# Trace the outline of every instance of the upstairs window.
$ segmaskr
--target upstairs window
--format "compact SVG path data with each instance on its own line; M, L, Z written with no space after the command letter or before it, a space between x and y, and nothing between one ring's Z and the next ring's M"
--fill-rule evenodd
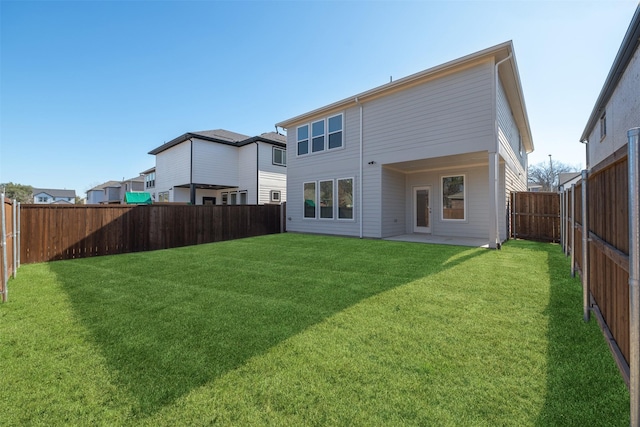
M309 125L305 125L297 128L297 151L298 155L304 155L309 153Z
M312 152L317 152L325 150L325 123L323 119L312 124Z
M600 137L601 141L606 137L607 131L606 110L602 115L600 119Z
M343 114L342 113L322 119L298 127L296 135L297 139L297 155L304 155L322 152L343 147ZM311 135L308 134L311 130Z
M342 128L343 130L342 122L343 116L341 114L328 118L328 129L329 133L328 140L328 149L332 149L342 147Z
M272 161L273 165L286 166L286 150L278 147L273 147L272 156Z

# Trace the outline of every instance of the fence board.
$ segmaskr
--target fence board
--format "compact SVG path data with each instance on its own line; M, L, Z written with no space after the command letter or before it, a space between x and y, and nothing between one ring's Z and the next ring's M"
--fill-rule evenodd
M186 205L108 206L21 205L22 224L21 241L21 260L23 264L38 262L171 248L276 233L281 231L281 205L194 206Z

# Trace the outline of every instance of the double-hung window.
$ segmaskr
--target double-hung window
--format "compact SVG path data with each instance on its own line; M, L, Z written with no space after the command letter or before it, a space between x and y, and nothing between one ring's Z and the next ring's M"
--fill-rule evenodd
M316 218L316 182L308 182L304 184L304 218Z
M602 115L599 122L600 122L600 137L601 141L606 137L607 133L607 129L606 110Z
M338 219L353 219L353 178L347 178L343 179L337 179L338 197Z
M312 123L312 152L324 151L325 147L325 123L324 118L323 120L317 121Z
M272 153L272 164L282 166L286 166L286 150L282 148L276 147L274 145Z
M466 206L465 175L460 175L458 176L446 176L442 177L442 220L466 220Z
M304 155L309 153L309 125L305 125L297 128L297 155Z
M333 180L326 181L320 181L320 219L333 219L333 213L334 205L333 200L334 196L333 191Z
M328 148L329 150L342 147L342 131L343 127L342 124L343 118L342 114L341 114L328 118Z

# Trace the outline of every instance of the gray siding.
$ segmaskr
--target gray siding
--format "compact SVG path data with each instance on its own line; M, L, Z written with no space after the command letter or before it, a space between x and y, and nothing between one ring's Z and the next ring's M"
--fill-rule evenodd
M193 182L203 184L230 185L239 186L238 171L239 158L238 148L231 146L197 139L193 138ZM254 155L253 169L255 169L255 153Z
M488 238L489 228L489 210L488 206L489 188L489 177L488 166L477 166L473 167L462 167L430 172L426 172L407 174L407 183L405 197L408 208L405 216L407 225L405 232L409 233L413 232L413 187L420 186L431 186L431 205L432 213L431 234L441 236L451 236ZM442 219L442 193L441 180L443 176L465 175L466 199L466 221L448 221Z
M256 144L249 144L239 148L233 147L229 147L237 152L237 161L236 165L238 177L238 186L240 191L247 191L247 196L248 204L257 204L257 197L258 191L257 186L258 170L257 172Z
M601 140L600 135L600 121L597 122L588 139L588 168L595 166L627 143L627 131L632 128L640 126L640 49L637 49L606 106L607 136Z
M501 145L501 153L503 153L503 157L508 156L512 162L517 162L523 169L527 169L527 155L523 147L521 154L520 152L520 133L516 124L503 87L499 80L497 90L497 110L498 132L498 138Z
M405 233L406 223L405 212L407 208L407 204L405 198L405 174L383 167L382 172L382 237L386 237L403 234Z

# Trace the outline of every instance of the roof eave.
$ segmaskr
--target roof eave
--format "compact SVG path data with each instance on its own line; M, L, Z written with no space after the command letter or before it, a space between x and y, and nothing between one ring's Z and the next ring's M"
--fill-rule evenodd
M348 106L356 103L356 99L361 103L373 97L379 96L387 92L398 90L405 86L409 86L422 80L426 80L442 73L487 59L498 54L502 51L508 52L512 51L512 42L508 41L492 47L467 55L408 76L355 95L325 106L280 122L275 125L286 130L293 125L304 121L315 116L321 115L327 112Z

